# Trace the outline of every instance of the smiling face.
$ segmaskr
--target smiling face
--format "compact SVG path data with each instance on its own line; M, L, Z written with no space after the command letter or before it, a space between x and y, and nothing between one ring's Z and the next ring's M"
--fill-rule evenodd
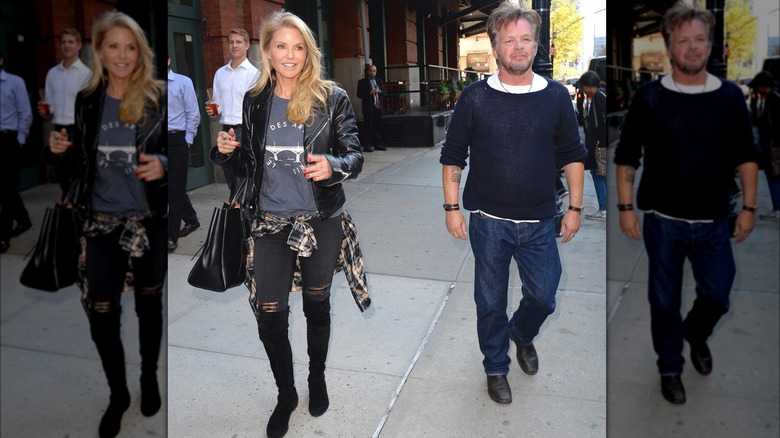
M275 31L270 41L268 54L271 62L271 66L276 73L278 79L282 80L286 79L294 82L298 79L307 59L307 51L303 36L298 29L286 27L283 27Z
M674 68L682 73L689 75L694 75L699 73L704 70L711 51L712 46L709 40L709 29L700 19L695 19L682 23L670 33L669 44L667 48L667 54Z
M122 27L114 27L107 31L99 52L101 61L108 72L109 81L116 80L128 80L134 71L138 62L139 56L139 51L138 44L133 34L129 29Z
M531 24L526 19L519 19L516 21L510 22L497 33L493 50L493 54L499 63L502 69L513 75L521 75L527 72L531 68L537 49L537 44L534 39L533 29Z

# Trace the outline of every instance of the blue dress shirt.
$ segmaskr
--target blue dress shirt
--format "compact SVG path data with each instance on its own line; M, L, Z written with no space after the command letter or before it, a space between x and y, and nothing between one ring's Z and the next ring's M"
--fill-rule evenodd
M10 74L0 68L0 130L8 130L17 131L17 141L21 144L25 144L33 119L29 97L24 82L21 77Z
M188 144L192 144L196 135L200 120L200 110L194 89L191 79L186 76L177 74L169 69L168 76L168 130L172 131L176 130L185 132L185 139Z

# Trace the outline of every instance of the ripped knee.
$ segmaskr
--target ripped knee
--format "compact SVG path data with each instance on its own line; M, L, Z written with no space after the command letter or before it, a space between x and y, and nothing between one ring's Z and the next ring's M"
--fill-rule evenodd
M315 301L319 302L328 300L330 296L330 284L323 286L314 286L306 287L303 292L303 298L306 300Z
M104 314L106 313L110 313L113 308L112 301L101 301L97 302L91 302L91 312Z
M278 301L273 301L269 302L261 302L260 304L260 308L261 312L266 313L275 313L279 311L278 306L279 308L279 304Z
M137 295L150 296L158 295L162 293L162 284L154 286L150 286L136 287L135 292Z

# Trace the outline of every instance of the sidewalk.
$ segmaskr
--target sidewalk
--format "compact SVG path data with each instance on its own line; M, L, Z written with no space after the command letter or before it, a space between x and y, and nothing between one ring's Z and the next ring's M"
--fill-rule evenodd
M335 277L332 289L333 326L327 374L331 404L327 414L314 419L308 414L307 365L305 327L300 294L291 296L291 338L300 403L291 419L289 437L545 436L566 437L604 437L606 432L606 275L606 223L585 220L574 242L559 245L564 271L558 294L558 307L543 327L536 343L540 358L540 374L528 377L513 363L509 377L515 399L511 405L499 405L488 398L477 340L473 296L473 260L468 242L449 237L444 226L439 148L395 148L366 154L364 170L357 180L345 183L349 209L356 222L365 258L373 305L362 315L354 304L342 274ZM193 288L185 282L194 254L203 242L211 213L227 196L227 187L214 183L189 194L203 227L180 241L178 249L169 256L168 325L168 356L160 362L168 374L167 410L150 419L138 415L139 403L137 343L134 339L132 296L125 297L125 343L133 404L123 420L122 436L219 437L264 436L266 422L275 405L276 390L244 286L220 294ZM16 283L24 254L36 237L37 228L12 241L12 250L2 256L2 399L16 401L3 407L2 436L93 436L108 395L75 288L52 294L22 288ZM29 210L39 209L34 220L38 225L43 208L56 191L48 186L25 193ZM515 267L510 282L510 308L515 309L520 298L520 281ZM597 205L591 180L585 176L585 209L591 212Z
M647 259L643 242L626 238L620 230L616 202L609 202L610 219L607 231L609 245L608 258L608 432L609 437L648 437L671 436L696 437L780 437L780 383L779 374L780 318L779 297L780 235L778 223L759 220L749 238L740 244L733 244L737 273L731 296L731 309L720 321L708 343L712 352L714 365L713 373L708 376L699 375L690 365L688 344L684 348L686 363L682 377L688 400L684 405L671 405L662 396L650 331L650 313L647 301ZM689 310L695 297L695 283L687 262L683 286L683 313ZM772 209L764 173L759 173L758 208L762 213ZM614 200L617 195L614 178L608 178L608 198ZM615 151L610 147L610 173L615 174L611 154Z

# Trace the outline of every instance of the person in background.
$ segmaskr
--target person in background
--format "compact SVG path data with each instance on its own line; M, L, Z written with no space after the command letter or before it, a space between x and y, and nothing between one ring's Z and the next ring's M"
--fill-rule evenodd
M342 247L351 248L358 243L353 222L345 208L346 197L341 182L358 176L363 164L354 112L345 91L332 82L322 78L321 53L312 32L300 18L288 12L274 12L264 19L260 27L261 76L256 85L244 98L242 137L240 143L233 129L219 132L217 144L211 151L211 158L216 164L231 168L233 173L246 178L247 187L241 203L242 214L249 222L248 284L250 291L249 300L256 317L259 337L266 351L278 390L277 404L266 426L267 437L278 438L287 434L290 416L299 403L294 381L292 352L288 334L289 300L296 262L299 262L309 359L309 412L314 418L323 415L330 405L324 374L331 328L330 301L332 279L341 254L346 264L345 271L365 280L361 256L354 258L344 254ZM357 281L352 287L354 292L365 281Z
M45 82L44 102L38 104L38 114L45 119L51 117L56 131L66 130L70 139L73 135L75 100L77 94L87 83L92 75L90 69L80 60L79 56L82 45L81 34L75 28L66 28L60 32L60 46L63 60L48 71ZM62 193L62 200L67 195L73 182L74 176L71 169L59 165L54 168ZM48 112L45 105L48 104Z
M579 121L585 132L585 145L588 151L588 157L585 163L585 170L589 169L592 177L598 203L598 210L592 213L585 214L585 219L598 220L606 220L606 175L599 175L596 162L597 148L603 148L604 153L607 147L606 110L606 96L604 90L600 88L601 80L596 72L588 71L581 76L578 83L584 94L581 110L578 114Z
M762 71L755 76L749 85L754 91L754 97L751 101L751 111L753 120L758 132L760 151L760 164L764 171L771 198L772 208L770 212L759 214L759 219L775 221L780 221L780 93L774 86L774 79L770 72Z
M19 194L21 168L22 164L22 151L29 133L32 122L32 116L30 100L24 81L21 77L7 73L3 67L4 63L4 56L0 53L0 149L3 153L3 157L0 161L0 254L6 252L10 246L10 238L19 236L32 226L29 215Z
M224 66L217 70L214 76L212 97L214 102L218 105L219 114L214 114L209 106L206 106L207 114L213 118L219 116L223 131L228 131L232 129L235 133L235 138L241 138L242 120L242 104L245 94L256 83L258 76L258 69L247 59L247 53L250 46L250 38L248 33L245 29L235 28L229 31L228 45L231 55L231 60ZM230 191L230 200L235 194L238 183L238 178L229 167L223 167L226 181Z
M357 86L357 97L362 100L362 110L366 132L362 137L367 144L362 149L366 152L372 152L375 150L386 151L387 149L381 143L381 129L382 103L385 90L384 81L376 76L377 68L375 65L369 65L366 70L366 77L359 80Z
M541 19L536 11L503 1L488 17L487 28L494 56L499 66L499 73L465 87L455 108L440 158L444 196L445 224L449 233L456 238L469 238L475 259L474 297L477 315L477 333L486 376L488 396L496 403L512 403L512 393L508 380L510 339L516 346L516 355L519 366L528 375L537 374L539 361L533 341L547 317L555 311L556 292L563 272L557 246L554 217L558 211L555 194L552 189L560 167L564 169L569 189L569 205L561 224L562 243L567 243L575 237L581 222L584 170L583 162L588 154L581 140L569 92L563 84L532 72L532 64L538 49ZM511 319L507 317L509 269L512 258L517 262L522 282L522 298ZM463 193L463 207L471 212L468 228L458 203L461 174L469 158L470 169Z
M170 69L170 57L168 57L168 84L167 89L168 111L168 149L169 179L168 192L169 206L167 247L170 253L176 249L179 237L184 237L199 228L200 224L196 213L186 192L187 170L189 151L196 135L200 121L199 106L191 79L183 75L177 74ZM180 228L183 220L184 226Z
M615 156L620 228L627 237L638 240L643 237L649 262L648 279L648 298L651 316L651 331L663 396L670 404L686 403L686 393L682 382L684 341L689 342L691 363L700 374L709 375L713 368L713 359L707 342L720 318L730 309L730 290L737 272L730 241L730 200L734 182L733 172L737 168L742 184L744 204L737 218L734 231L737 243L744 241L754 228L757 196L757 157L750 120L743 93L737 85L708 73L705 67L712 49L715 18L711 12L679 2L667 10L661 21L661 30L673 72L639 88L629 107ZM696 284L696 300L684 319L681 315L683 272L686 257L690 262ZM638 208L645 211L641 227L632 202L635 175L641 161L644 168L636 195Z
M86 87L77 96L75 104L75 123L73 138L68 138L66 129L50 134L48 160L75 168L79 186L75 207L84 222L85 243L82 250L82 302L89 318L90 332L100 357L110 390L110 402L101 419L98 431L100 437L115 437L120 432L122 416L130 405L130 392L127 387L124 350L121 337L121 301L128 270L132 271L135 309L138 320L141 363L141 414L152 417L161 407L161 397L156 373L163 332L162 296L167 268L166 242L168 201L167 179L166 102L165 83L154 79L154 57L143 31L132 18L121 12L108 12L97 18L92 29L93 61L92 75Z

